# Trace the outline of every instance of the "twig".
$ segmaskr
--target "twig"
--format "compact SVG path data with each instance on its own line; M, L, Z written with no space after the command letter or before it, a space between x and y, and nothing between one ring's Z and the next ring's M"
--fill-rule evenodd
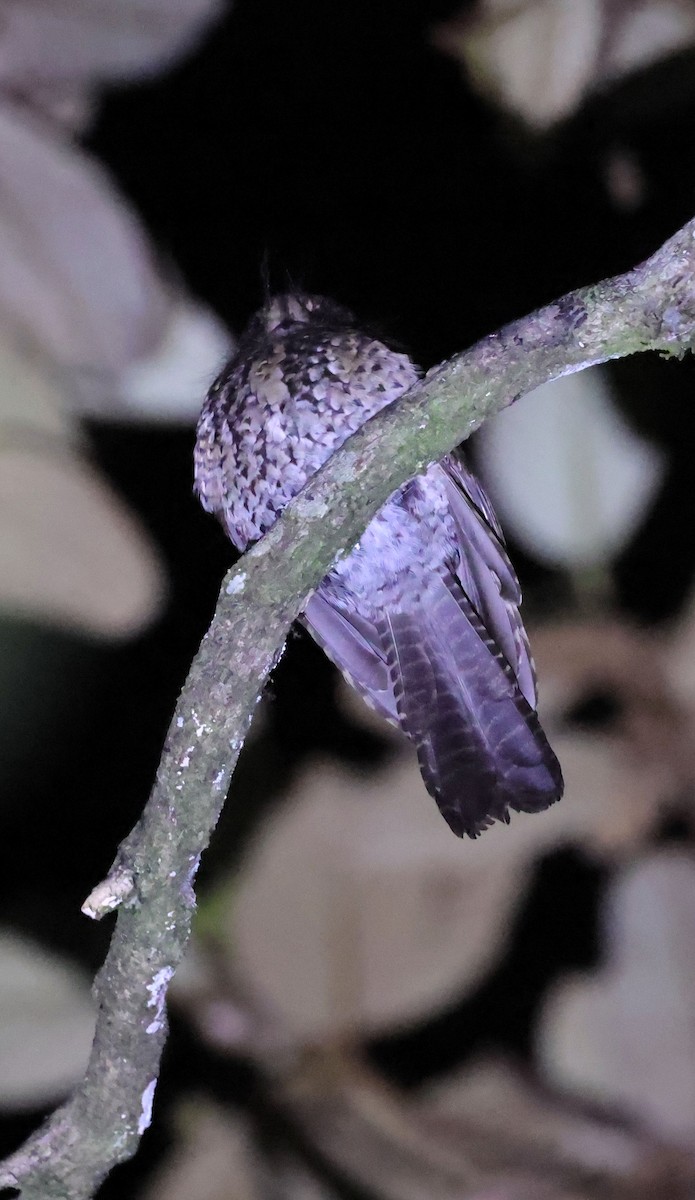
M307 485L270 532L224 580L213 622L191 667L166 740L153 792L142 818L121 847L109 878L92 893L84 908L92 916L120 907L109 954L95 982L98 1016L94 1044L85 1079L71 1098L0 1168L0 1186L18 1188L25 1200L89 1200L111 1167L131 1156L148 1124L166 1030L165 1000L168 983L185 952L194 906L193 882L199 860L217 821L255 705L280 654L289 626L336 558L350 550L377 509L398 486L469 436L486 418L540 384L597 363L647 349L682 354L695 338L695 224L692 220L644 264L622 276L576 292L508 326L429 373L424 382L361 428Z

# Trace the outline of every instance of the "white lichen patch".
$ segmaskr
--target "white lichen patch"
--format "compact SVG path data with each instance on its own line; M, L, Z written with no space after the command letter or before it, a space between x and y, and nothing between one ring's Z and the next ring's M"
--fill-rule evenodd
M223 769L216 773L213 779L213 789L217 792L224 790L225 770Z
M178 729L183 728L183 727L185 723L183 716L178 716L176 723Z
M157 1080L153 1078L147 1085L142 1094L141 1099L141 1114L138 1123L138 1135L142 1136L149 1127L151 1123L153 1103Z
M146 1029L146 1033L153 1034L159 1031L163 1026L163 1021L167 987L174 973L172 966L165 966L156 973L151 983L147 986L147 990L150 994L150 998L147 1002L147 1007L156 1009L155 1016Z
M242 593L245 588L247 577L246 572L242 571L237 574L231 579L226 588L225 591L227 595L236 595Z
M356 468L358 460L358 456L354 451L344 450L341 454L338 460L335 461L333 466L334 476L337 483L342 484L354 481L356 473Z
M295 502L295 510L297 517L303 520L309 520L320 519L326 516L328 510L328 506L324 500L318 499L312 496L302 496L300 495Z
M195 729L196 735L198 739L210 734L212 731L210 725L199 718L196 710L191 710L191 718Z
M191 757L194 751L194 746L189 746L184 752L180 765L180 770L184 770L190 765Z

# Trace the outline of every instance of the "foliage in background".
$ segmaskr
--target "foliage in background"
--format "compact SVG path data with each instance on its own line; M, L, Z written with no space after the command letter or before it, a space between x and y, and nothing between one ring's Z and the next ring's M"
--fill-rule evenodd
M618 562L673 482L672 446L646 447L620 426L600 375L577 403L592 419L547 438L524 404L501 420L526 422L529 432L490 433L480 447L482 463L510 509L509 531L528 553L534 596L557 595L558 577L538 572L538 559L574 571L565 622L539 621L534 640L546 713L568 777L568 798L543 819L492 832L467 852L430 825L431 812L409 760L364 715L336 716L328 702L301 745L301 708L313 713L304 676L283 702L281 678L246 784L250 825L273 787L288 797L256 830L240 872L223 870L223 844L200 933L174 996L176 1083L161 1109L174 1141L153 1179L106 1186L143 1200L241 1200L277 1191L294 1200L364 1193L385 1197L560 1197L686 1195L693 1182L694 1078L689 1045L693 988L687 950L692 925L693 649L689 607L673 632L640 632L610 606ZM0 395L0 598L7 610L113 638L139 630L162 603L162 569L153 540L92 462L82 417L134 422L191 419L210 375L230 344L217 321L190 299L170 262L164 271L135 215L75 138L96 109L95 81L145 75L198 44L217 5L34 3L9 3L0 46L0 147L12 193L0 197L2 391ZM466 79L536 132L571 122L578 105L612 95L619 81L693 42L693 7L685 3L537 3L473 4L418 33L464 62ZM297 251L306 284L360 294L341 239L381 240L358 205L327 247L318 216L331 180L305 147L347 162L338 187L370 190L343 146L355 122L350 105L360 80L321 89L321 61L302 67L301 5L287 50L278 14L262 31L269 62L277 45L289 75L318 90L295 137L259 142L255 164L239 163L228 147L240 108L216 115L239 189L262 182L262 203L283 208L272 270L282 275L296 229L305 220L318 249ZM57 1089L79 1076L90 1019L82 979L8 941L4 953L5 1002L0 995L0 1100L9 1112L54 1101ZM566 847L611 881L600 906L600 963L546 985L528 957L508 980L544 857ZM647 172L623 121L616 143L601 147L600 177L611 204L634 235L647 206L665 205L659 168ZM229 313L253 308L263 249L230 219L228 238L249 265L244 283L219 266L228 250L199 233L199 279L215 271ZM503 463L523 438L550 462L562 452L575 464L577 486L538 494ZM469 1059L471 1032L514 1026L516 1008L532 1028L534 1080L505 1055ZM570 894L555 891L537 921L569 944L579 917ZM521 250L500 236L501 258L489 271L520 312ZM269 188L263 171L286 153L301 161L306 192ZM382 293L362 304L400 332L396 253ZM400 1079L415 1059L429 1062L410 1096L361 1061L376 1041L375 1059ZM429 324L442 265L432 256L430 289L419 289L415 337ZM464 109L466 137L495 139L491 110ZM238 23L208 34L208 47L245 46L244 11ZM348 744L389 760L379 773L354 774ZM258 68L250 107L281 121ZM389 139L371 122L360 136L389 163ZM60 1062L35 1056L42 1028L65 1053ZM365 76L389 90L388 64L376 54ZM553 154L551 139L514 144L514 154ZM571 142L574 170L586 175L591 150ZM410 159L401 199L405 213L418 187ZM94 808L81 822L96 822L102 794L98 774L90 782ZM198 173L202 190L214 191L217 161ZM458 313L431 338L455 339ZM591 254L592 225L571 231ZM473 309L485 290L464 280ZM331 137L324 135L317 106L331 115ZM284 108L294 97L278 66ZM480 333L498 322L482 305ZM564 268L549 230L549 258ZM291 723L281 728L282 704L294 709ZM543 1001L529 1017L526 991ZM71 797L57 797L69 826ZM671 153L686 155L681 129ZM603 273L591 263L575 281ZM290 787L284 756L298 767ZM656 586L642 562L643 589ZM596 588L596 560L608 576ZM41 670L24 670L30 688ZM175 204L171 186L160 209Z

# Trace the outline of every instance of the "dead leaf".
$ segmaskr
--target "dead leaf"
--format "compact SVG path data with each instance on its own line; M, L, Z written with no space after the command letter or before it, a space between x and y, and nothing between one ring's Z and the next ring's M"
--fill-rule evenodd
M480 0L472 15L467 7L462 14L434 27L433 42L439 49L462 62L476 88L535 127L541 129L571 113L580 103L592 80L599 51L602 28L601 0L538 0L528 3L506 0Z
M599 1113L590 1113L567 1098L543 1090L510 1061L500 1058L480 1059L425 1088L418 1097L417 1110L437 1136L467 1147L474 1160L489 1173L535 1172L539 1186L569 1190L581 1195L591 1180L590 1194L612 1194L612 1187L620 1196L647 1195L669 1183L674 1190L667 1193L673 1198L685 1183L695 1181L695 1162L689 1157L666 1152L656 1139L650 1140L640 1131L603 1120Z
M499 957L533 863L553 845L574 843L603 858L614 859L632 854L652 832L673 779L670 764L657 754L654 762L637 759L620 737L573 733L554 736L568 785L564 799L543 814L514 814L510 826L496 824L475 842L459 841L451 835L423 787L416 763L404 745L390 770L368 778L348 774L331 764L318 763L298 779L292 796L264 827L245 863L232 897L218 909L218 938L229 945L235 967L257 997L301 1041L385 1030L420 1018L472 990Z
M49 1104L75 1085L84 1073L94 1032L94 1008L90 993L89 979L68 962L27 939L6 931L0 931L0 1111L8 1112L34 1108Z
M193 424L199 414L202 398L221 367L232 355L234 347L231 337L219 319L208 308L183 296L178 296L174 302L162 337L146 356L138 358L118 373L103 371L70 371L69 385L73 399L72 408L91 417L141 422L167 421Z
M0 280L0 326L10 337L19 338L64 365L118 371L152 350L163 337L169 311L170 297L155 268L149 245L133 214L115 192L105 173L46 124L6 103L0 106L0 158L3 186L0 196L0 257L4 266Z
M36 84L88 82L103 79L145 75L161 69L191 46L210 20L221 10L221 0L111 0L2 0L2 24L0 32L0 85L9 89L30 91Z
M661 482L664 468L662 453L630 429L614 405L604 370L594 368L543 385L525 396L522 401L487 421L480 432L478 445L484 476L503 525L529 552L546 564L577 569L611 562L639 524Z
M156 553L133 516L99 475L67 449L39 451L19 446L0 448L0 603L6 614L15 614L109 638L129 637L152 620L163 600L162 572Z
M690 855L680 850L658 851L620 873L605 906L605 967L558 984L548 999L538 1037L538 1052L547 1077L558 1086L615 1108L637 1120L657 1136L693 1149L695 1142L695 964L692 950L695 931L695 863Z
M476 7L435 26L431 39L438 48L461 62L475 87L499 105L517 115L535 130L543 130L571 115L591 92L635 70L685 48L695 41L695 12L688 0L629 0L617 6L612 0L478 0Z
M527 867L543 831L522 813L509 828L497 825L476 843L454 839L422 786L417 765L406 752L390 771L368 779L348 775L330 763L317 764L298 781L294 794L266 827L246 861L233 902L229 935L220 927L221 938L231 937L235 964L253 990L299 1038L315 1039L355 1030L374 1032L419 1017L477 983L501 950L512 913L522 895Z
M146 533L106 482L84 461L74 427L65 414L65 404L45 360L31 360L0 337L0 606L5 614L20 615L101 636L128 637L152 619L162 604L165 588L161 563Z
M304 1064L289 1078L276 1079L276 1095L310 1145L353 1183L389 1200L461 1200L493 1200L651 1200L655 1196L686 1200L695 1179L693 1157L662 1149L659 1143L576 1112L522 1079L508 1063L479 1063L458 1074L457 1078L415 1095L398 1092L353 1058L335 1050L307 1056Z

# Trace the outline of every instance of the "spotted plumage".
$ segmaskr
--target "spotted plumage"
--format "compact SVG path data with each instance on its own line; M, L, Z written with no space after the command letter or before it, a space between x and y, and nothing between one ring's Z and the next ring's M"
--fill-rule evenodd
M455 834L475 837L496 819L508 821L510 809L536 812L562 796L562 773L537 720L534 669L519 612L520 592L492 506L460 454L451 454L396 491L370 523L356 548L321 581L301 617L305 625L350 682L381 714L399 725L416 747L423 780ZM361 331L350 312L324 298L291 294L274 298L251 320L235 356L210 389L199 420L195 457L195 486L205 509L218 515L235 545L242 551L266 532L305 482L359 426L415 383L419 373L409 358Z

